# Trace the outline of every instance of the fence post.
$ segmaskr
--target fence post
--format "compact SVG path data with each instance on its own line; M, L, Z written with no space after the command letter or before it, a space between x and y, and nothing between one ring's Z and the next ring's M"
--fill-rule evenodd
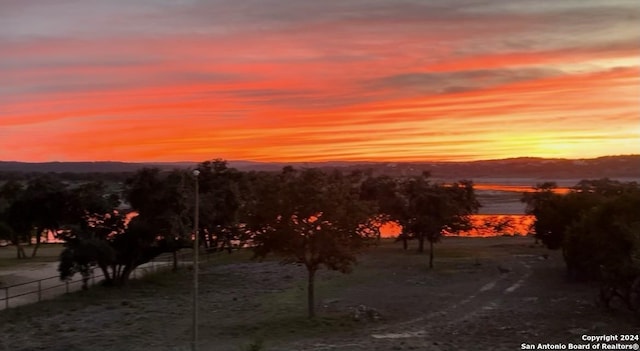
M9 287L6 287L5 290L5 309L8 309L9 307Z
M65 281L66 293L69 293L69 281L67 280Z
M91 277L92 285L95 286L95 276L93 268L91 271Z
M42 295L42 291L41 284L42 280L38 280L38 302L42 301L41 300Z

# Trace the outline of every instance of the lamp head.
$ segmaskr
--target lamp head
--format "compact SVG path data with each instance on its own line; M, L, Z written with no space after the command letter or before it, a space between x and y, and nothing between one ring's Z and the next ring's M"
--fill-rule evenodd
M193 172L192 172L195 177L198 177L200 173L200 171L196 169L197 170L193 170Z

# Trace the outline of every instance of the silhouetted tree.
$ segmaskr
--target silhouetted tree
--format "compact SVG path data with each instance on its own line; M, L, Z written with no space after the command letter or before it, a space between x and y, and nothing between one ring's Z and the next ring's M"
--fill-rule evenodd
M408 239L418 239L418 252L424 252L424 244L428 241L430 246L429 267L433 268L434 250L434 244L441 240L443 233L454 233L471 228L470 216L478 211L480 205L476 198L472 182L463 180L450 184L434 183L429 180L430 175L425 171L422 175L406 178L399 178L395 179L384 177L369 182L370 188L378 190L368 192L377 195L380 212L387 214L389 219L398 222L402 227L402 232L399 237L406 250Z
M429 243L430 247L429 262L429 268L433 268L434 250L434 244L440 241L445 232L452 233L467 230L471 227L470 215L475 214L480 206L475 196L472 181L461 181L448 185L429 182L425 175L407 180L403 187L404 195L407 200L407 215L403 224L410 235L418 239L419 247L419 252L423 252L425 238Z
M640 186L634 182L627 183L605 179L581 181L566 194L558 194L551 191L552 187L542 186L540 190L525 197L529 207L529 211L536 216L535 229L542 240L551 249L562 248L568 274L571 279L588 280L597 279L603 283L603 299L607 300L613 296L617 296L627 303L632 309L640 310L640 213L636 210L640 205Z
M356 255L363 247L367 238L363 226L373 213L370 204L360 199L360 189L361 177L344 175L337 172L328 174L316 169L295 170L287 166L272 185L277 187L268 200L271 204L268 213L271 218L264 218L265 222L261 234L255 237L255 257L264 257L271 252L282 257L282 263L288 264L292 263L304 265L308 273L307 291L308 295L308 313L310 318L315 317L314 288L316 272L323 266L331 270L336 270L344 273L349 272L356 261Z
M404 207L403 200L399 195L398 188L398 181L388 176L378 176L374 177L370 175L361 183L361 199L375 203L375 215L370 219L369 224L379 243L381 236L381 226L388 222L392 221L395 219L404 217L403 212ZM407 249L407 244L408 236L401 234L398 240L403 240L404 248Z
M552 182L545 182L534 187L534 192L523 194L522 201L527 204L526 213L535 216L535 221L533 225L535 232L535 237L550 249L558 249L562 247L565 232L568 226L579 218L584 210L589 208L594 205L593 201L594 197L586 197L581 194L577 194L567 197L556 192L557 185Z
M193 177L185 170L175 170L166 174L161 174L159 169L146 168L137 172L126 181L125 197L134 211L138 213L135 223L144 223L145 229L149 231L151 236L162 238L167 248L174 247L170 250L173 256L173 269L177 271L177 251L188 246L188 242L192 241L189 237L192 232L191 200ZM138 228L137 234L141 235L145 232Z
M22 184L14 180L10 180L0 188L0 221L2 227L0 229L0 238L7 240L16 247L17 258L20 259L27 257L20 243L28 240L27 235L31 226L28 216L28 210L25 204L19 200L24 190Z
M87 228L73 227L65 233L65 250L61 253L59 269L61 279L69 279L76 273L82 274L84 281L88 279L91 269L96 266L102 270L107 285L125 285L132 273L137 267L150 261L162 253L167 253L176 251L177 242L158 237L154 224L146 222L144 218L139 216L132 219L129 224L125 226L125 217L117 212L113 212L96 221L94 225Z
M247 241L244 236L245 230L239 219L244 194L247 190L245 186L243 174L235 169L228 167L226 161L219 159L200 163L197 168L200 172L199 178L200 198L200 216L199 220L201 240L205 247L211 251L227 250L231 252L234 242Z

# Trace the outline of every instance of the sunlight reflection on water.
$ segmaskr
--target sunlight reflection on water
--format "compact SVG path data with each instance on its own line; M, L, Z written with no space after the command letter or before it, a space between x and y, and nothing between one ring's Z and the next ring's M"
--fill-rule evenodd
M510 236L531 234L533 230L531 227L534 221L534 216L521 214L517 215L507 214L509 215L493 215L480 214L476 215L472 215L471 219L474 229L458 233L456 236L473 237L488 237L506 235ZM397 222L386 222L381 228L381 237L386 238L397 237L401 232L402 228ZM444 234L448 236L453 234Z

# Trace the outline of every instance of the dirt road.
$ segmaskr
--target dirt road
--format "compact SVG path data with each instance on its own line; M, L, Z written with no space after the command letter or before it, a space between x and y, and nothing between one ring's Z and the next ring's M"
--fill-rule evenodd
M595 288L567 282L562 273L564 266L558 254L544 252L532 254L517 253L504 255L468 265L462 264L457 265L458 273L422 280L430 290L423 295L407 296L408 301L402 314L408 315L412 304L420 312L414 317L399 322L383 323L379 326L371 325L365 330L343 338L308 341L280 348L280 350L292 349L309 351L334 350L520 350L522 343L532 344L545 343L581 343L582 334L613 334L630 333L637 334L640 329L640 322L623 313L609 313L596 306ZM396 311L390 313L394 321L399 313ZM394 308L388 305L387 312Z

